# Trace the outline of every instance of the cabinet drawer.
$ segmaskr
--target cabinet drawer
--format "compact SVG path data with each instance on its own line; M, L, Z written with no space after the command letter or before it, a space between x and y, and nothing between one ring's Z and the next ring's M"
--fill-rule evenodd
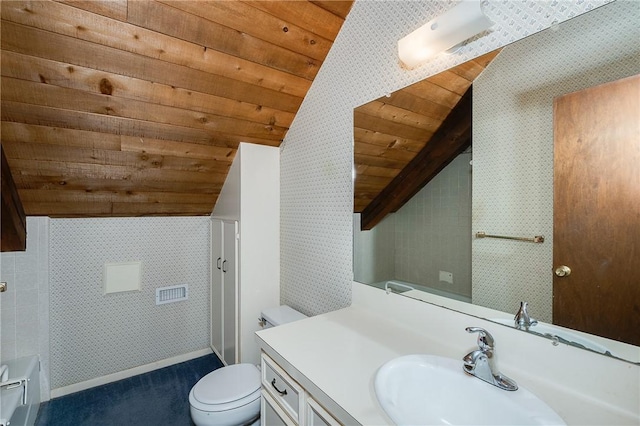
M273 398L296 423L301 423L300 413L303 406L304 392L303 388L297 383L280 367L268 356L263 353L261 362L262 366L262 384L264 388Z

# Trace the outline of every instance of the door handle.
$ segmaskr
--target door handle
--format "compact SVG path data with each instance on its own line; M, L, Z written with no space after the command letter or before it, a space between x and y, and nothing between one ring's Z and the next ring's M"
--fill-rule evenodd
M220 256L217 260L217 269L219 269L220 271L221 268L220 264L221 258Z
M227 262L227 260L224 260L222 263L222 270L225 274L227 271L225 267L225 266Z
M571 270L568 266L562 265L557 268L554 270L556 276L561 277L565 277L570 275L571 274Z

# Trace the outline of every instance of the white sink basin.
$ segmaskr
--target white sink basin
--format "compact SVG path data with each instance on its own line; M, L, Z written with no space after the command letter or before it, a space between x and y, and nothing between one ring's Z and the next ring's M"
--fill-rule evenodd
M462 371L462 361L430 355L408 355L391 360L382 366L376 374L374 385L377 398L384 411L398 425L565 425L564 421L546 404L530 392L521 387L515 391L506 391L467 374Z

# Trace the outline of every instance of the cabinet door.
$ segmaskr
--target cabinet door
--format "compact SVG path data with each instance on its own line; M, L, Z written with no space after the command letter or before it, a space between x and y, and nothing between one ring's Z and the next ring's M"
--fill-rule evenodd
M336 419L314 400L311 396L307 396L305 409L306 415L306 426L340 426L340 423Z
M233 364L238 362L239 349L238 340L238 281L237 260L238 255L237 234L237 221L223 221L223 259L221 264L223 279L223 334L224 344L223 355L224 361L228 364Z
M223 350L223 302L222 265L223 255L222 250L223 246L222 241L222 221L215 219L211 219L211 281L210 302L211 322L210 326L211 332L211 348L220 356L222 356Z
M261 405L261 424L269 426L294 426L297 424L290 419L281 407L272 399L268 393L263 390L262 392Z

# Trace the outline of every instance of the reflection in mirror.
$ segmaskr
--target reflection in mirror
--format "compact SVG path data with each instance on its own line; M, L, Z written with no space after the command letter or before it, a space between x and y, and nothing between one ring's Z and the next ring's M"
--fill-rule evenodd
M561 280L554 284L553 254L558 251L554 230L554 124L553 99L640 73L639 10L632 2L614 2L505 47L494 57L486 55L465 67L487 66L473 78L472 142L460 143L466 137L460 127L451 126L448 132L439 132L432 120L446 121L448 116L427 120L428 114L394 106L395 99L409 99L408 93L394 93L357 108L354 113L355 165L357 173L354 198L354 280L379 286L397 292L512 326L521 301L529 301L529 312L541 325L529 331L634 362L640 362L640 342L614 329L604 332L580 325L552 326L559 313L554 305L554 285L563 285ZM610 279L606 295L598 296L596 310L571 317L589 316L598 320L612 313L613 322L626 322L636 338L640 323L639 267L632 257L614 260L631 266L631 278ZM405 130L399 137L392 132L411 120L417 129L430 124L424 145L440 141L426 155ZM428 87L443 86L444 77L458 75L464 68L445 72L402 91L428 98ZM544 244L505 240L472 238L476 232L521 237L545 236ZM638 251L640 226L621 236ZM629 207L628 216L637 217L638 198ZM420 162L408 171L402 168L421 154ZM410 190L403 189L413 175L420 179ZM592 232L601 235L613 226L613 221ZM628 145L640 150L637 132ZM621 315L619 306L625 300L631 311ZM628 285L621 302L619 288ZM383 189L394 180L397 186L391 190ZM453 144L455 148L446 153L446 147ZM575 282L571 284L582 289L582 283ZM461 100L466 91L457 94Z

